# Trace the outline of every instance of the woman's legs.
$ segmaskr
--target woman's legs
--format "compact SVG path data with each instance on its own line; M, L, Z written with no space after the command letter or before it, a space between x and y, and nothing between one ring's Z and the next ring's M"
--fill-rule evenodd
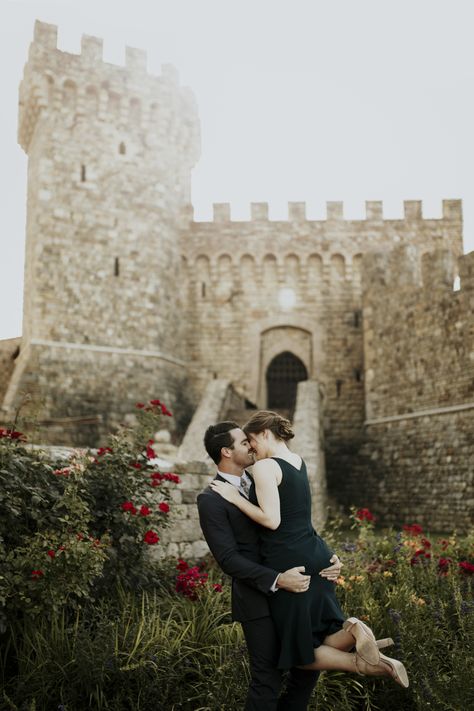
M323 671L324 670L336 670L356 673L371 676L389 676L406 688L408 685L408 679L404 665L399 661L383 657L377 665L367 664L357 653L349 653L328 645L324 644L314 650L315 661L311 664L302 666L302 669Z
M323 644L314 650L315 661L308 665L302 666L303 669L324 670L338 670L350 672L357 671L355 664L355 655L342 650L333 646Z
M337 632L329 635L325 637L323 644L336 649L343 651L348 651L352 649L355 645L355 640L353 635L349 632L342 629Z

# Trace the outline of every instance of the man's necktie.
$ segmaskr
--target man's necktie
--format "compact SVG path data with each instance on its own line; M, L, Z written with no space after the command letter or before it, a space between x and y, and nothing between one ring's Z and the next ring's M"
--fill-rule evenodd
M249 476L244 472L241 477L239 489L244 495L248 500L249 498L249 494L252 481L251 480Z

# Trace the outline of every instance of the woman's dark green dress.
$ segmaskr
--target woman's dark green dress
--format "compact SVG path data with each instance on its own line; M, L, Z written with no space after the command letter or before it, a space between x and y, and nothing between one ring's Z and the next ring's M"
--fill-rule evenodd
M290 593L280 589L269 597L271 613L281 642L281 649L278 665L279 669L288 669L294 666L309 664L314 661L314 649L321 645L326 636L341 629L344 617L335 593L335 584L319 575L319 571L331 565L330 560L333 554L325 542L314 530L311 518L311 497L305 462L299 470L284 459L273 457L282 469L282 480L279 486L281 523L277 530L261 528L261 550L264 564L276 570L284 571L296 566L305 566L305 573L311 575L310 587L306 593Z

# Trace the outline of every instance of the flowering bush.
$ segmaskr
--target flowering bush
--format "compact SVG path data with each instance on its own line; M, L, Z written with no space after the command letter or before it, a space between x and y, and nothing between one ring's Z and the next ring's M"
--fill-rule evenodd
M171 488L180 482L175 473L156 471L152 434L158 428L160 417L172 415L163 403L153 400L138 411L138 425L133 429L123 429L93 455L87 451L74 451L67 461L50 461L47 453L26 447L24 435L13 428L0 429L0 550L3 564L0 576L0 629L16 614L50 614L65 604L72 608L82 605L90 596L112 591L117 585L133 588L159 582L160 571L150 552L160 541L159 531L168 525L172 513Z
M176 578L176 582L175 591L192 600L197 600L200 592L204 590L208 591L211 590L215 592L222 592L223 588L221 583L210 583L208 573L203 571L204 565L189 566L187 562L182 559L178 559L178 563L176 567L179 572Z

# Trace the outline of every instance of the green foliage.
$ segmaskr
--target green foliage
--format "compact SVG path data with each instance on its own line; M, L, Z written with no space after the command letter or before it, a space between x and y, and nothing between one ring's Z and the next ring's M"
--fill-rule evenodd
M144 540L147 530L160 532L170 516L158 506L168 501L174 481L153 469L151 434L157 427L157 405L141 408L138 428L121 432L94 456L79 451L67 462L50 462L43 453L25 447L20 438L0 437L0 560L0 607L3 611L0 633L0 708L21 711L82 711L86 708L101 711L153 711L157 708L188 711L236 711L243 707L249 679L248 663L241 628L230 620L230 587L215 567L200 568L170 559L155 563ZM411 687L404 691L392 681L336 672L322 673L309 708L315 711L457 711L474 707L472 672L474 665L474 531L466 536L427 536L413 523L401 531L376 531L371 513L364 509L351 513L352 531L333 521L323 535L345 563L337 589L345 613L368 620L378 637L393 636L395 647L387 653L406 663ZM142 505L151 512L140 516Z
M161 571L149 550L159 541L159 532L168 525L170 489L178 479L173 473L159 473L153 465L154 457L152 435L159 427L161 417L169 412L158 400L137 409L137 427L120 430L95 456L86 451L75 451L67 460L51 461L49 453L26 446L22 434L11 429L0 431L0 551L2 566L0 573L0 631L5 628L6 620L24 616L57 614L65 604L70 611L100 597L118 584L131 589L160 584Z

